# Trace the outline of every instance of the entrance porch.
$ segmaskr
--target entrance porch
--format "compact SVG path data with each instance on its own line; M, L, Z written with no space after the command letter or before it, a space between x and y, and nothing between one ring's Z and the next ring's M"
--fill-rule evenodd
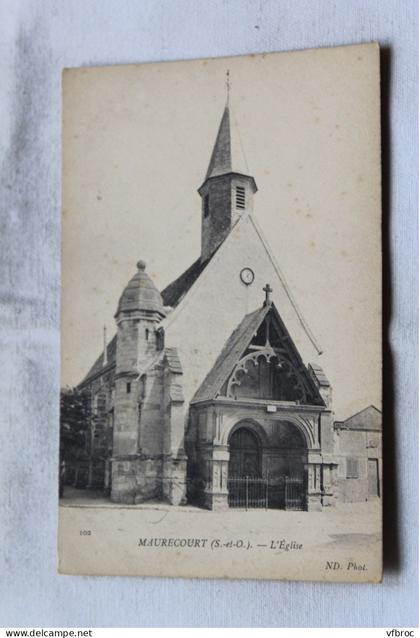
M195 449L190 452L189 482L193 487L194 500L209 509L254 508L296 510L321 510L322 506L333 503L336 465L331 458L327 459L321 455L319 436L321 421L326 415L319 406L305 406L290 402L242 401L223 399L217 399L202 405L195 405L192 414L193 427L197 437Z

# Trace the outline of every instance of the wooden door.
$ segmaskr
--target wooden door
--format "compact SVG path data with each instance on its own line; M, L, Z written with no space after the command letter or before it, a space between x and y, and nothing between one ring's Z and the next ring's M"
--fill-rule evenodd
M378 459L368 459L368 497L370 498L379 497L379 484Z
M230 438L229 443L230 458L229 463L229 477L260 477L261 473L260 452L257 438L252 431L244 427L235 431Z

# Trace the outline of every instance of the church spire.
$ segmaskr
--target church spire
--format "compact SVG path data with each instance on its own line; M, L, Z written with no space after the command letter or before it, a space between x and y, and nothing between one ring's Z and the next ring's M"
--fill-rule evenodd
M206 176L206 179L227 173L232 172L232 142L230 116L230 72L228 68L226 72L226 101L224 110L213 149Z
M206 179L230 173L235 173L243 175L248 175L249 171L244 152L237 127L233 126L230 102L231 87L230 72L228 69L226 75L226 102L213 149L205 179Z
M227 70L226 79L226 101L204 182L199 190L202 200L202 261L208 259L227 236L239 217L253 209L253 196L257 190L255 180L249 173L240 140L236 130L232 128L230 106L230 74Z
M227 97L227 102L222 116L207 172L205 180L210 178L232 172L231 132L230 127L230 111Z

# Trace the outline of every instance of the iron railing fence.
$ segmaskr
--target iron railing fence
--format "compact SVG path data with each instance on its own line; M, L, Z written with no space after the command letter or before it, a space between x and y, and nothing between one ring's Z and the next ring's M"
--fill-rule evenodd
M295 477L285 477L285 508L289 510L301 510L305 509L305 486L303 477Z
M262 508L268 509L268 479L264 478L242 477L232 477L228 479L228 490L229 494L228 499L229 506L233 507L249 509Z
M306 503L306 494L304 477L298 477L280 476L274 480L267 477L263 478L247 477L230 477L228 480L228 503L230 508L244 508L245 510L262 508L263 509L274 508L290 510L304 510Z

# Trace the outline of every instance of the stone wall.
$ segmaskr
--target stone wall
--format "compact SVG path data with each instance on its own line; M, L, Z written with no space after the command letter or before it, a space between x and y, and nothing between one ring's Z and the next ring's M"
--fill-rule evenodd
M163 452L164 456L163 471L163 498L172 504L182 504L186 502L187 482L186 473L187 459L185 451L185 437L184 402L182 384L182 371L178 368L174 369L167 360L163 376L163 404L164 408L163 429Z
M232 227L245 212L252 212L253 208L254 184L252 178L236 174L225 174L208 180L199 190L203 200L202 209L202 252L201 256L203 261L210 257L216 249L229 233ZM245 209L236 208L236 186L242 186L245 190ZM204 211L208 210L207 216Z
M140 454L128 456L123 460L122 457L113 459L112 468L112 484L111 501L132 504L138 503L149 500L160 500L162 495L161 477L162 475L162 459L159 457L154 459L148 458L143 458Z
M139 436L139 449L143 455L152 457L163 453L164 427L163 376L163 366L159 363L142 376L143 390L143 396L140 403Z
M203 200L202 223L202 259L205 260L210 256L230 231L232 223L231 214L231 180L229 176L225 176L211 180L203 187L202 194ZM208 196L208 212L207 217L204 213L204 203Z
M149 500L166 500L173 504L185 503L186 485L186 459L184 449L184 415L182 385L182 370L172 371L164 353L157 354L156 362L151 362L140 377L124 374L116 379L115 406L116 421L114 431L114 448L112 466L112 500L116 502L137 503ZM127 392L127 383L130 383L130 393Z

